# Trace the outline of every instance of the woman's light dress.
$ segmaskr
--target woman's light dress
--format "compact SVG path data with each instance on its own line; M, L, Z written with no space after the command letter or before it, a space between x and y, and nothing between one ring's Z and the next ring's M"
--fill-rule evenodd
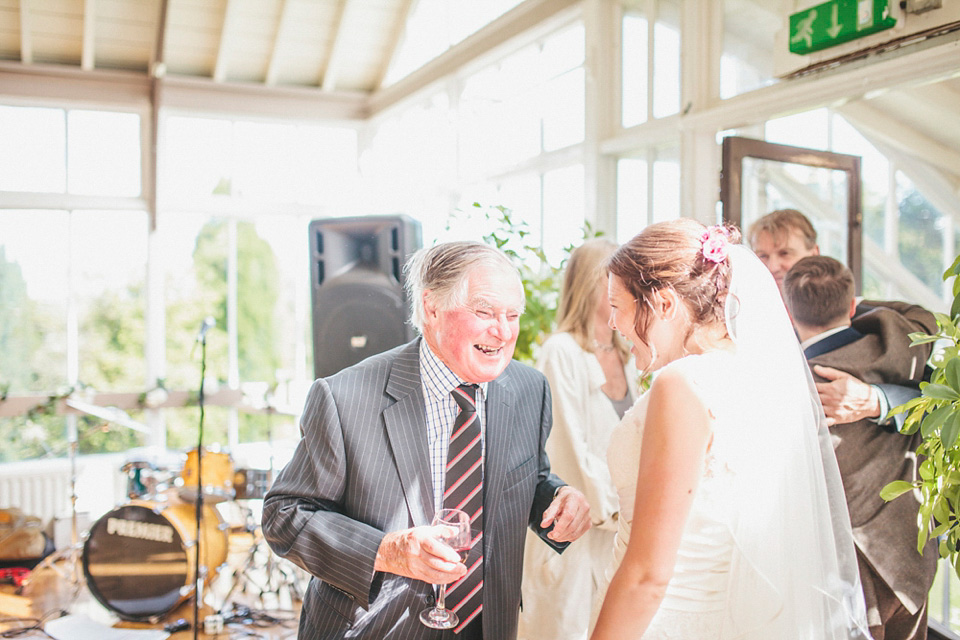
M662 604L643 638L654 640L689 640L719 637L729 586L730 565L733 552L732 519L736 516L726 506L725 493L730 486L728 470L711 445L706 458L704 471L684 530L676 561L675 570ZM612 432L608 455L611 477L617 489L621 506L618 531L614 543L614 560L607 570L607 582L611 579L625 552L630 536L648 394L643 394ZM670 364L667 368L682 368L713 417L714 441L735 427L735 398L718 398L711 390L717 388L716 371L722 371L729 353L713 352L705 355L689 356Z

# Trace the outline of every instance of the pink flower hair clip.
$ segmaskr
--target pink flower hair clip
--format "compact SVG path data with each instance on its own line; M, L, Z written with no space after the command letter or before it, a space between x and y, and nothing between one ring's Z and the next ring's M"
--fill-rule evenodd
M719 225L714 225L707 228L702 234L700 239L702 246L702 253L705 259L711 262L718 264L722 262L727 258L729 242L729 233L727 229Z

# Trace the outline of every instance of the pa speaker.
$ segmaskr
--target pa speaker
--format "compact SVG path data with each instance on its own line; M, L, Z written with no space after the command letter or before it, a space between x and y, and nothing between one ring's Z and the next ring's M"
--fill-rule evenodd
M312 286L312 314L314 369L316 378L331 375L368 357L412 340L415 332L408 321L409 307L404 287L403 267L408 256L422 246L420 223L404 215L318 219L309 224Z

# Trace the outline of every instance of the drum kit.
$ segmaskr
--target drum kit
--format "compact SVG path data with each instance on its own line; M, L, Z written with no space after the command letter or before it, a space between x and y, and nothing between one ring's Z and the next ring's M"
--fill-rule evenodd
M217 507L222 503L233 503L244 515L241 531L255 536L257 526L248 501L264 499L272 478L272 471L263 469L235 468L229 455L222 451L193 449L187 453L182 469L174 470L141 460L127 462L120 470L126 477L127 502L106 513L91 526L82 547L81 559L83 573L90 592L102 605L126 620L156 620L175 609L204 586L209 586L226 565L230 533L238 528L227 523ZM252 550L243 569L233 572L229 595L248 578L252 570L251 559L262 557L262 548L255 554ZM197 506L198 486L202 491L202 511ZM254 545L269 550L261 539Z

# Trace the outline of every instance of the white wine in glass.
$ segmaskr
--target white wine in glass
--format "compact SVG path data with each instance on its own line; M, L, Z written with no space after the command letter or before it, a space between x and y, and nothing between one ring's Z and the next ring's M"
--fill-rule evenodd
M460 554L461 562L465 559L471 545L471 538L470 517L466 512L456 509L441 509L434 517L432 525L437 528L437 539L451 547ZM445 598L446 584L437 585L437 594L436 605L421 612L420 617L422 623L431 628L438 629L448 629L456 627L459 622L457 615L445 608Z

